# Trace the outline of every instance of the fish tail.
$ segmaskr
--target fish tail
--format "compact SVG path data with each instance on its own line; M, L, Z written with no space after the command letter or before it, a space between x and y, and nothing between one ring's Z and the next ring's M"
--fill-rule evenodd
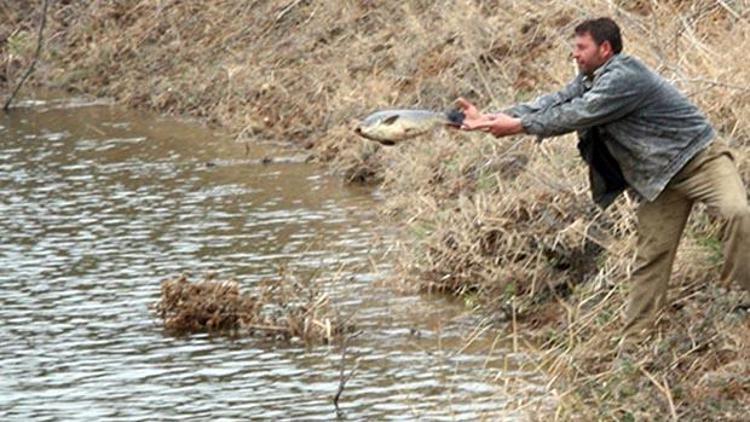
M456 126L461 126L465 118L465 114L460 110L455 108L449 110L444 113L445 120L447 125Z

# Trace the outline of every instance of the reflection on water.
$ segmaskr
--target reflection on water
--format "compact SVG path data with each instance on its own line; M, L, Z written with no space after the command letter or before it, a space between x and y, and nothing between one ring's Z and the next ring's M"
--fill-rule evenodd
M348 187L299 161L262 165L259 159L267 155L295 155L286 149L246 146L195 125L78 100L32 101L0 120L0 316L0 418L22 420L167 419L189 417L200 419L330 419L336 416L331 400L338 387L341 353L336 347L270 343L252 337L235 340L204 335L177 338L165 335L148 308L158 298L160 279L188 270L198 274L213 271L224 277L236 277L248 288L262 278L273 277L284 264L302 273L316 271L346 313L355 313L356 325L364 331L349 346L347 366L358 368L340 400L344 419L416 418L459 419L523 415L502 411L509 399L496 377L511 376L525 380L528 395L544 396L537 374L508 370L524 359L484 338L462 350L475 324L462 308L439 299L395 295L370 283L388 268L370 266L376 232L373 193L365 189Z

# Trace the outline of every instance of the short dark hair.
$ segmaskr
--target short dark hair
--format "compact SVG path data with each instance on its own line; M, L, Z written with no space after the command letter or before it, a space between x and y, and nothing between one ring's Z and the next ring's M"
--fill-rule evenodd
M582 35L589 33L596 43L600 45L605 41L609 42L614 53L617 54L622 51L622 41L620 27L610 18L604 17L593 19L589 19L584 21L575 27L574 31L576 35Z

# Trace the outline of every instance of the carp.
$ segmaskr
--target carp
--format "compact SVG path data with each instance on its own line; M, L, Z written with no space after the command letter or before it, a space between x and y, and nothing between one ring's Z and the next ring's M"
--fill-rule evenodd
M387 110L376 112L364 118L356 128L355 132L362 137L390 146L411 138L427 133L438 127L451 126L460 128L465 116L460 110L452 110L445 112L436 112L428 110L412 109L403 109L401 110Z

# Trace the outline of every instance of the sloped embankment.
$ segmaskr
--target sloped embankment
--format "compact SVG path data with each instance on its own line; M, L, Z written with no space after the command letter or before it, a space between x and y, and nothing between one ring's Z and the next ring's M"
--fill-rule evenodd
M632 262L635 200L625 197L604 214L595 209L588 197L586 179L571 136L537 145L523 137L499 141L484 136L440 133L398 148L384 149L351 136L351 120L376 108L394 105L444 109L460 94L492 109L560 86L574 74L567 57L570 32L581 17L613 15L623 27L627 52L637 55L690 95L705 111L738 153L737 160L746 183L750 180L747 158L750 145L750 75L743 59L750 32L750 8L743 2L690 1L581 2L525 1L387 2L371 1L218 1L202 3L157 1L107 2L62 1L51 9L48 44L36 82L116 99L132 106L195 116L233 131L241 139L270 138L295 141L309 148L320 161L330 161L350 181L384 180L387 214L405 233L395 255L405 286L449 292L516 322L541 345L540 364L555 376L563 390L559 414L572 418L584 411L596 419L662 418L666 415L690 419L740 419L750 402L747 294L718 284L721 226L710 213L697 212L691 220L675 267L671 304L655 333L638 344L619 344L617 335ZM3 4L2 83L14 80L33 46L33 13Z

